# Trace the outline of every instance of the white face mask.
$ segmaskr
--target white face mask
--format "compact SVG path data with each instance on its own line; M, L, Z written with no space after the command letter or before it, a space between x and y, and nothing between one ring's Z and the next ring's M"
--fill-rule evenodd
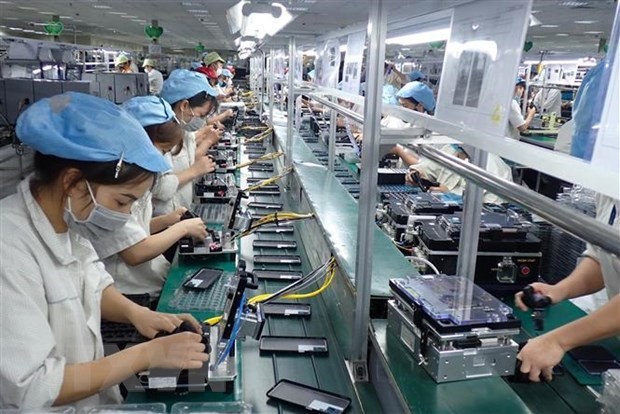
M71 198L67 198L67 206L64 213L64 218L69 228L86 238L90 239L108 236L114 231L118 230L124 226L131 218L131 214L123 213L112 210L103 206L97 202L92 191L90 184L87 181L86 184L94 206L87 218L82 220L77 218L71 208Z
M199 117L194 114L192 109L190 107L190 113L192 114L192 118L187 122L183 121L183 128L187 131L192 132L197 130L201 128L206 124L206 120L203 118Z
M222 68L218 68L216 71L216 73L217 77L221 76L222 72Z

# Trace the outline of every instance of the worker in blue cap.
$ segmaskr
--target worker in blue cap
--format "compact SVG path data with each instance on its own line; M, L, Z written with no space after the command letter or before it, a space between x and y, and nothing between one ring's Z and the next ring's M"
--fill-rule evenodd
M193 180L215 171L215 164L211 158L206 155L209 148L216 144L219 140L220 133L212 126L206 124L204 118L217 109L217 91L210 86L203 74L182 69L174 70L165 82L160 96L170 104L176 117L186 130L183 139L182 148L178 152L167 155L172 165L172 173L164 175L157 183L153 191L153 199L155 215L165 215L176 211L180 208L190 208L193 198Z
M528 107L526 119L523 117L520 105L521 100L525 91L526 83L524 79L517 77L515 81L515 85L514 94L509 112L507 130L507 136L519 140L521 136L520 133L526 131L534 118L537 109L532 105Z
M232 86L232 79L233 75L231 71L225 68L221 70L216 87L220 95L224 97L221 101L227 102L231 101L231 99L234 94L234 90Z
M431 89L424 83L417 81L412 81L403 86L396 95L401 106L416 111L432 115L434 112L436 104L435 98Z
M132 204L143 196L152 185L156 175L168 169L170 165L152 144L142 126L124 110L109 101L89 95L70 92L37 101L26 109L17 120L16 133L21 142L34 149L34 173L19 184L17 193L0 201L0 263L0 301L4 310L0 313L0 406L27 411L70 404L81 410L88 406L119 403L122 399L117 384L142 371L158 368L200 368L208 359L199 334L190 332L154 339L105 357L100 330L100 319L133 324L146 338L153 338L159 331L171 332L186 320L199 332L199 323L189 315L170 315L152 311L125 298L114 286L112 277L104 268L89 241L91 237L106 237L122 228L129 221Z
M180 221L187 208L180 208L168 214L153 218L152 192L148 192L133 204L131 211L131 218L125 226L108 237L90 240L98 255L114 278L117 289L125 294L148 294L152 297L158 296L166 279L170 264L163 254L183 237L192 237L203 241L207 234L202 219L197 218ZM160 97L148 96L138 96L127 101L121 106L142 125L149 137L153 146L163 154L169 153L176 148L180 148L183 138L184 132L170 105Z

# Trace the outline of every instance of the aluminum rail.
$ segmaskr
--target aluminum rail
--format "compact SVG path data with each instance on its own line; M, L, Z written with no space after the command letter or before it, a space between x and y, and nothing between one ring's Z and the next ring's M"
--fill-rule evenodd
M364 122L364 116L356 112L339 105L330 101L326 98L320 96L310 92L309 97L314 100L329 108L334 110L344 116L352 119L357 122L362 123Z
M620 235L610 227L590 217L559 204L548 198L516 184L499 178L489 173L485 170L458 159L430 146L422 145L414 146L418 153L457 173L463 177L505 199L521 205L544 219L579 238L599 247L613 254L620 256Z

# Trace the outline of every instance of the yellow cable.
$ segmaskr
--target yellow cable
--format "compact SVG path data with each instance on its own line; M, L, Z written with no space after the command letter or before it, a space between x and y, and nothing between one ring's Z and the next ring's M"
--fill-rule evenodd
M244 143L250 143L261 142L273 132L273 128L268 128L268 129L244 140Z
M281 178L293 171L292 167L287 168L284 172L280 174L261 181L241 191L247 192L252 191L253 191L262 187L273 183L277 181Z
M239 164L236 165L235 168L236 169L247 167L258 162L275 159L283 155L285 153L281 152L274 152L262 156L256 159L252 160Z

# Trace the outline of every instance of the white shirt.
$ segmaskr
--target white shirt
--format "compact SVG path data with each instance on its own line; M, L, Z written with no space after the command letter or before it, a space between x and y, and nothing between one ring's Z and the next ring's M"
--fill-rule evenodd
M557 137L556 141L554 145L554 150L568 154L570 154L572 143L572 138L574 130L574 122L572 118L559 128Z
M146 194L134 203L131 210L131 219L123 228L106 238L92 241L93 246L104 263L107 271L113 276L117 289L124 294L136 294L147 293L153 296L159 295L167 277L170 265L162 254L144 263L134 266L129 266L121 257L120 252L140 242L150 235L150 222L152 218L153 208L150 192Z
M506 135L519 141L521 136L518 127L523 126L526 122L522 114L521 109L518 102L514 99L512 99L508 118L508 122Z
M194 191L193 186L193 180L180 187L177 177L172 174L167 174L161 177L161 182L157 184L153 190L153 202L156 215L169 213L181 207L189 208L192 204ZM195 161L196 149L196 144L195 133L185 131L183 141L183 147L178 155L172 155L166 154L172 165L172 171L176 172L185 170L191 167ZM170 190L176 185L177 189L172 193Z
M152 95L159 95L162 89L164 81L162 73L156 69L152 69L148 74L149 88L149 93Z
M611 299L620 293L620 259L617 257L605 251L599 247L588 244L583 256L588 256L595 260L600 264L608 298ZM606 224L610 224L616 232L618 245L620 242L620 208L620 202L612 199L606 196L597 195L596 199L597 213L597 220ZM612 213L615 207L615 214Z
M562 103L561 92L559 89L548 89L544 88L539 91L535 96L533 102L538 109L541 114L545 114L550 115L551 113L555 113L557 117L561 117L561 107Z
M62 235L57 234L31 193L28 178L19 184L17 193L0 201L0 264L0 407L25 409L49 406L59 397L66 365L91 362L104 356L100 331L102 291L114 282L96 255L89 241L72 232ZM90 405L118 404L122 399L116 386L73 404L79 409Z

